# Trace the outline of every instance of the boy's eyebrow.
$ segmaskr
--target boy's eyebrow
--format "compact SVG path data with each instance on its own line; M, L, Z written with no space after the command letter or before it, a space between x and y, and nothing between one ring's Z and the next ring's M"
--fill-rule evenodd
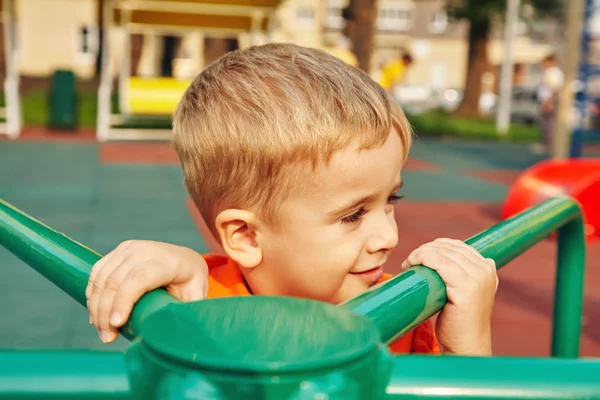
M369 201L372 200L373 196L366 196L368 197L363 197L359 199L351 201L351 202L332 211L327 214L332 217L336 217L342 215L347 212L359 206L359 205Z
M338 208L328 213L328 215L334 217L342 215L346 212L351 210L357 207L361 204L365 203L373 199L376 196L366 196L350 202L345 205ZM395 193L403 187L403 181L401 181L393 188L392 193Z

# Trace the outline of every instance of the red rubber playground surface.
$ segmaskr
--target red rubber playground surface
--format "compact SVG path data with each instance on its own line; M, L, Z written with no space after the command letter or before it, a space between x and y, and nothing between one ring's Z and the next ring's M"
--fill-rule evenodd
M97 144L91 132L74 135L28 130L18 141L0 140L0 197L101 253L107 252L125 239L148 239L168 241L193 248L201 252L218 250L218 245L206 232L204 224L187 197L176 156L166 143L119 143ZM421 244L439 237L468 238L500 221L500 207L510 184L521 171L542 158L531 154L526 146L502 144L479 144L422 140L416 142L403 174L406 200L397 205L396 215L401 240L387 265L388 272L398 272L398 267L409 252ZM0 249L0 288L2 295L0 348L71 348L124 349L128 344L123 338L111 345L102 345L88 323L85 310L5 250ZM500 271L500 282L493 318L495 353L499 355L547 356L550 348L556 244L549 238L528 251ZM600 242L588 244L584 313L582 321L581 355L600 357Z

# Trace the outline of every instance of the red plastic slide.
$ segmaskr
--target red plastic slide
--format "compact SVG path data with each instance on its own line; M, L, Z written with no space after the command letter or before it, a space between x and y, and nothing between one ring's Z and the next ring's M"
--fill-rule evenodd
M507 218L531 206L549 198L566 194L578 200L581 205L584 215L586 235L587 239L593 239L600 235L600 159L571 159L569 160L547 160L536 164L522 173L512 185L502 207L502 218Z

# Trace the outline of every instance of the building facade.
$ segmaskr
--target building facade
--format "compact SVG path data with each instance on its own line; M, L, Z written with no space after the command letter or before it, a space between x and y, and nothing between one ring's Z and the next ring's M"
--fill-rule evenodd
M383 65L406 50L413 54L414 64L407 72L405 85L440 90L463 87L466 73L468 24L463 21L451 21L445 11L444 0L379 0L371 70L374 79ZM17 0L19 62L21 74L27 76L46 76L60 68L73 69L82 80L92 77L95 71L95 62L99 47L98 11L97 0ZM348 0L284 0L277 10L276 22L270 38L264 40L282 41L326 49L334 47L342 35L344 23L341 13ZM203 31L188 31L180 34L179 46L173 61L173 74L187 77L195 75L204 65L228 49L211 46L211 39L218 37ZM520 24L515 46L516 83L525 82L529 65L534 67L546 55L556 50L551 41L559 40L556 35L540 34L532 34L525 24ZM143 76L154 76L159 74L164 32L149 28L136 33L143 37L133 73ZM488 50L490 70L485 79L486 90L495 90L500 63L504 56L503 29L501 24L495 24ZM110 39L115 49L123 48L124 35L116 31ZM240 48L250 44L249 36L244 33L233 39ZM118 73L120 55L115 53L113 72Z

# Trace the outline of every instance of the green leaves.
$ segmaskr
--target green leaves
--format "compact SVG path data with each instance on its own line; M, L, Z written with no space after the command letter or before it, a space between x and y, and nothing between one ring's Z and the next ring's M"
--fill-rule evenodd
M447 0L447 11L449 16L458 19L466 19L473 22L480 22L485 20L489 20L490 16L497 15L502 16L506 9L506 0ZM560 17L563 13L563 0L522 0L521 6L532 5L535 10L536 17L541 18L547 17L554 18Z

